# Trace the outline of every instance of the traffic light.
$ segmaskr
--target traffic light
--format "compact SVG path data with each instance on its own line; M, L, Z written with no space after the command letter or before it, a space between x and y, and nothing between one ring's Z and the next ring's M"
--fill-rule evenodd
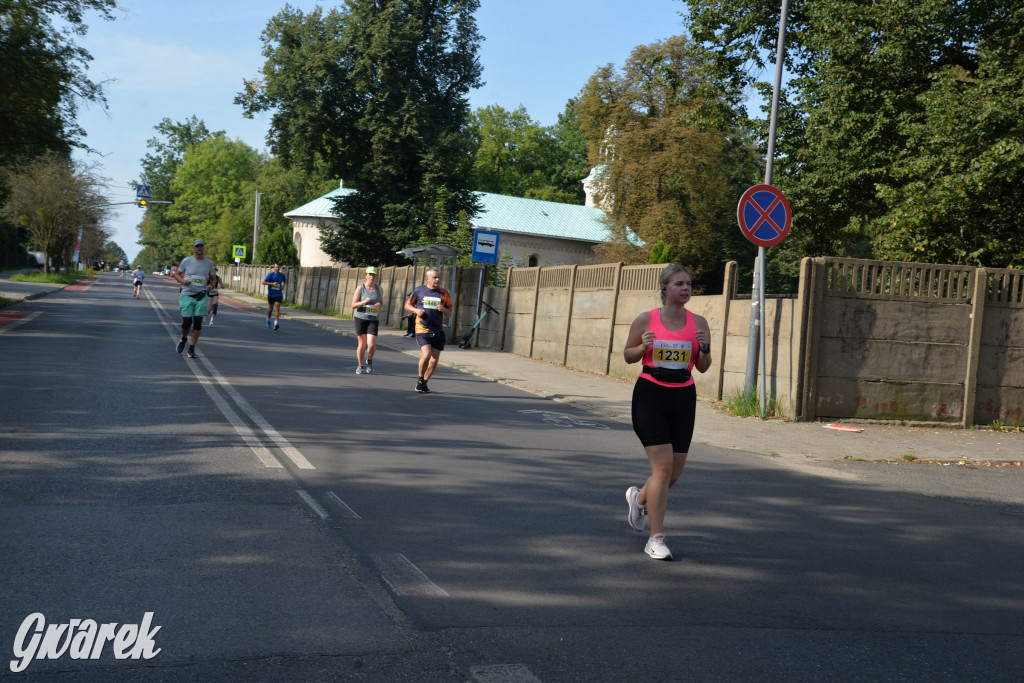
M145 208L148 204L148 200L146 199L138 199L137 201L137 205L141 208Z

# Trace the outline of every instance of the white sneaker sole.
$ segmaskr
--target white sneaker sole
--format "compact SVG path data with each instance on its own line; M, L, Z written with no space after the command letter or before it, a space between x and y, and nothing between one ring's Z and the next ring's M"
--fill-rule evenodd
M646 519L641 513L640 517L640 524L639 528L634 525L632 511L634 506L633 499L633 492L635 491L640 492L636 487L630 487L627 490L625 495L629 509L627 516L627 522L633 530L639 533L644 531L646 527Z

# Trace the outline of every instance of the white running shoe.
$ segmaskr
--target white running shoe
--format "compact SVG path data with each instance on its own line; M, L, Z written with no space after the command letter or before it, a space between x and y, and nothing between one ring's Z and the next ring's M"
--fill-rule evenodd
M635 531L640 532L644 531L647 521L638 502L638 496L640 489L635 486L630 486L626 492L626 498L629 509L627 518L630 525Z
M355 374L359 375L364 374L365 371L363 366L358 364Z
M645 547L645 552L654 559L663 560L672 560L673 556L666 544L666 539L663 533L652 535L648 540Z
M368 374L372 374L374 370L373 371L373 367L372 360L367 359L365 371Z
M279 322L277 321L275 321L273 325L273 328L275 331L279 329Z

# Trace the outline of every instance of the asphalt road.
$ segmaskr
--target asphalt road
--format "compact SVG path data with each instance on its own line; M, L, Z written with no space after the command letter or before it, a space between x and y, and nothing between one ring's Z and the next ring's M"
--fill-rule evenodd
M415 358L382 347L372 375L354 375L354 341L286 320L277 332L266 329L262 311L223 303L215 326L205 329L194 361L176 353L177 287L152 277L136 301L129 282L106 274L86 289L71 288L19 305L19 322L0 328L0 557L0 650L20 662L18 631L30 614L41 613L49 625L91 619L99 623L138 624L151 611L156 655L149 659L118 660L111 643L94 659L35 659L22 674L45 680L261 680L586 681L669 680L1018 681L1024 679L1024 531L1020 472L897 467L876 463L817 464L696 445L681 482L671 493L667 528L676 562L655 562L642 553L644 538L626 527L623 489L645 477L647 464L630 428L504 385L442 367L431 381L431 395L415 394Z

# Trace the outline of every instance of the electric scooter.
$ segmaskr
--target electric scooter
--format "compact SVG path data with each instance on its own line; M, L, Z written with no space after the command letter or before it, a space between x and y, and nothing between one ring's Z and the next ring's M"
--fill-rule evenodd
M472 337L478 327L489 312L493 312L494 316L500 313L485 301L480 301L486 308L471 328L461 339L458 344L458 347L464 349L470 349L472 346Z

